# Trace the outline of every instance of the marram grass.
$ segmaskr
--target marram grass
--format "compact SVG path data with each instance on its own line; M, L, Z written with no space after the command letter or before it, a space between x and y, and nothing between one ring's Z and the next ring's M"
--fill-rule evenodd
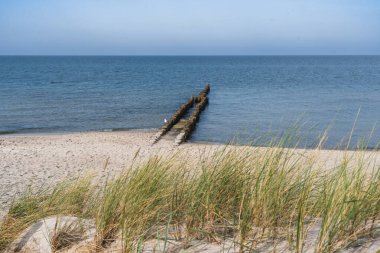
M68 215L82 217L92 217L91 210L92 202L91 198L95 193L94 189L91 185L91 177L85 177L80 179L71 181L64 181L53 187L51 187L34 191L30 189L22 195L13 201L7 215L1 223L0 228L0 252L5 249L8 244L12 242L19 233L33 223L42 218L54 215Z
M187 240L200 239L221 242L226 239L232 239L240 247L241 251L253 251L260 242L270 241L275 245L280 240L287 240L293 252L302 252L308 230L314 223L319 222L320 226L315 252L333 252L345 246L352 240L371 233L380 220L380 171L371 158L362 156L362 151L346 152L342 160L332 169L326 170L323 164L318 163L318 148L313 155L304 156L300 150L285 148L280 144L269 148L237 147L227 146L223 149L210 155L202 155L199 162L186 164L174 157L168 158L152 157L146 163L128 168L114 179L110 180L99 190L99 186L87 178L59 184L55 187L38 191L30 191L14 200L0 228L0 249L4 249L24 229L37 220L52 215L68 215L95 219L97 231L94 248L108 247L116 238L122 238L124 251L129 252L139 251L143 241L161 236L157 231L164 227L164 236L167 240L168 231L176 230L177 237Z

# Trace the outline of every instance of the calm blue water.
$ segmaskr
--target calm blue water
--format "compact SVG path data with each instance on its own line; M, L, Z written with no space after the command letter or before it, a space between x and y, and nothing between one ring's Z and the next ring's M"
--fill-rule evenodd
M144 128L157 128L189 97L198 93L206 83L211 83L210 104L202 116L192 140L197 141L227 142L235 136L240 143L262 137L257 144L264 144L271 136L280 134L298 121L302 123L301 145L312 146L319 135L329 126L327 147L335 147L347 137L360 110L353 140L356 144L359 137L367 137L380 118L380 56L320 56L316 57L302 56L199 57L11 57L1 56L0 61L0 129L1 133L12 132L54 132ZM370 146L375 146L380 140L380 131L377 127L373 133Z

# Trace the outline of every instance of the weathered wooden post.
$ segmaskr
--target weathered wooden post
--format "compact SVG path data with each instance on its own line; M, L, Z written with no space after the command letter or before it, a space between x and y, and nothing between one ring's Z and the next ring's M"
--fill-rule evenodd
M160 140L160 138L170 131L186 114L190 109L196 105L190 117L186 121L185 125L183 126L182 130L177 136L175 140L175 144L178 145L188 140L195 128L196 124L199 120L200 114L204 110L208 103L208 98L207 96L210 91L210 86L208 83L203 90L195 97L190 98L186 103L182 104L176 112L172 116L160 129L156 134L153 139L152 144L153 144Z

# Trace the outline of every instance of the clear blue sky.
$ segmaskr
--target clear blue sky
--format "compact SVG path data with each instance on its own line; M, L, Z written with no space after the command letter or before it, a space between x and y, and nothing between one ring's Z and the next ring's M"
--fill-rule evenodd
M0 0L0 55L8 54L35 55L224 55L329 54L380 54L380 0L375 0Z

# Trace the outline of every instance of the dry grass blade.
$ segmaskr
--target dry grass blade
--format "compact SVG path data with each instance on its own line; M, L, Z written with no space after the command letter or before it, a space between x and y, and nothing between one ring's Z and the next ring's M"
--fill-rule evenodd
M51 247L53 252L56 252L66 248L68 248L77 242L81 241L83 238L84 233L85 233L83 225L78 221L77 220L73 221L63 221L63 225L61 219L57 218L55 226L53 233L50 237L50 241Z

